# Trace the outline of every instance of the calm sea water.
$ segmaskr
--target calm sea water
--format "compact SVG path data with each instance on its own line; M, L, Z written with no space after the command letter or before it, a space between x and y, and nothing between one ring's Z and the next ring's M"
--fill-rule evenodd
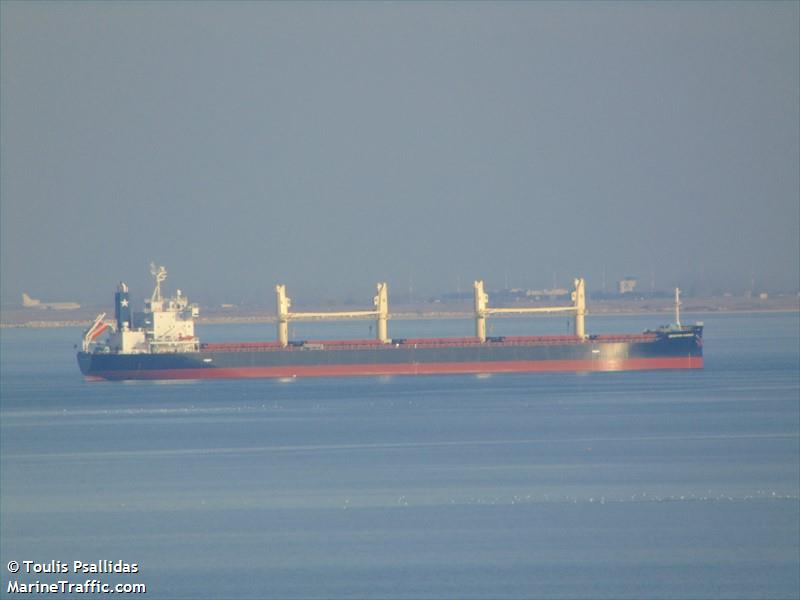
M148 598L581 598L797 598L800 593L800 324L798 314L706 316L706 369L699 371L394 378L215 381L172 383L86 383L80 377L73 354L79 330L3 330L1 334L0 445L0 565L3 596L10 579L50 583L66 577L48 574L10 576L7 561L122 561L139 563L138 576L67 575L75 583L89 578L146 583ZM469 321L401 321L390 324L393 336L465 334L472 330ZM199 331L205 340L272 339L272 326L205 326ZM567 325L558 319L495 321L493 333L560 333ZM658 317L592 317L591 331L637 331L660 324ZM359 337L369 334L364 323L298 327L295 337Z

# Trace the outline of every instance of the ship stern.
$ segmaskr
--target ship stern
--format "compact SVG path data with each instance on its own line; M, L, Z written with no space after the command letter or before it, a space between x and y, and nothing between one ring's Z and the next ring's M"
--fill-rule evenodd
M91 376L92 374L91 370L92 364L92 354L87 352L78 352L77 356L77 360L79 368L81 372L84 376Z

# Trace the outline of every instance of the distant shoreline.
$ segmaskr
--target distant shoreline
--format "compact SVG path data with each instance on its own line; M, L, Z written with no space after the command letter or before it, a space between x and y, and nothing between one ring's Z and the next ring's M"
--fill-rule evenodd
M800 312L800 306L790 307L739 308L715 307L706 306L694 308L688 303L682 307L683 314L701 315L782 314ZM86 327L91 324L92 318L83 319L40 319L0 321L0 329L36 329ZM209 324L269 324L277 322L275 316L268 313L257 313L245 315L223 315L215 314L197 319L198 325ZM661 307L649 309L638 307L618 307L600 306L593 309L589 308L588 317L665 315L674 313L672 307ZM434 312L402 311L391 315L391 320L432 320L471 319L475 314L470 311L448 311ZM552 316L542 315L537 318L553 318Z

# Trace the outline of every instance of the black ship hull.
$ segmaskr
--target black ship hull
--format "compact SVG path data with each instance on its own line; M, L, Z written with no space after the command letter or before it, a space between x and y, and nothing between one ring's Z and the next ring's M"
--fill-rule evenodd
M390 345L368 340L309 342L295 342L284 348L275 343L205 344L193 352L132 353L128 354L79 352L78 361L82 373L90 379L120 380L137 379L279 378L318 376L364 376L487 373L624 371L655 369L695 369L703 367L702 325L661 330L635 335L599 335L583 339L571 336L513 337L491 338L482 343L473 338L419 339L393 340Z

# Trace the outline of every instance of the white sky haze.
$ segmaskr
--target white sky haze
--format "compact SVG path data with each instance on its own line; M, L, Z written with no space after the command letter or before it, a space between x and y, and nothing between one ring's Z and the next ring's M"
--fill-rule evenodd
M168 285L206 302L272 302L273 285L286 282L293 296L371 297L376 281L388 280L391 291L407 293L410 279L420 296L448 291L482 277L490 287L567 286L573 276L586 276L590 290L628 274L669 287L745 290L755 273L757 287L797 291L800 277L800 11L798 2L602 3L385 3L1 2L0 176L1 301L17 303L23 290L40 297L95 303L107 301L117 281L127 280L138 297L150 292L148 265L152 259L169 267Z

